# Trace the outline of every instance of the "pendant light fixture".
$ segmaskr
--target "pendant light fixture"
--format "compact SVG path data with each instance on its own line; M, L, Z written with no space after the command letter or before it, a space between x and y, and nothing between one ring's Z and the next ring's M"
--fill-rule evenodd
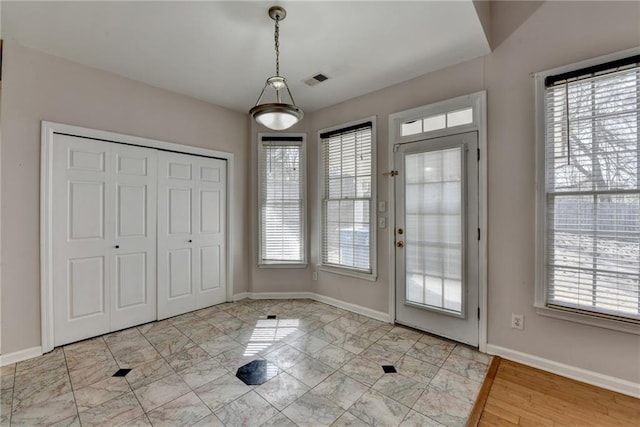
M285 78L279 75L279 22L285 19L286 15L286 10L280 6L272 6L268 12L269 17L275 21L275 30L274 34L276 58L276 75L268 78L255 106L249 112L255 121L272 130L283 130L292 126L303 118L303 111L296 106L288 86ZM271 89L275 91L275 102L269 103L260 103L267 89ZM283 91L290 98L291 104L283 102Z

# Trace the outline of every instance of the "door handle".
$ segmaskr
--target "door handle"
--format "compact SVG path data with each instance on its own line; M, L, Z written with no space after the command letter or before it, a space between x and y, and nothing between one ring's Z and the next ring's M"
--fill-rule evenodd
M400 240L396 242L396 246L399 248L403 248L404 246L404 241Z
M119 245L115 245L115 247L117 250L120 246Z
M192 243L192 239L189 239L188 242L191 243Z

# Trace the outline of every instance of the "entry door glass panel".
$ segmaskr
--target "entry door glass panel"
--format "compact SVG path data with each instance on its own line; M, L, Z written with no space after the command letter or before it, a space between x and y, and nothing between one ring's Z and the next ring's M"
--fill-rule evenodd
M477 237L478 219L478 190L477 133L472 132L399 145L394 160L399 174L395 177L396 211L395 237L396 273L396 322L471 345L478 345L478 257L479 249Z
M462 225L464 220L462 186L463 172L462 167L463 153L462 146L446 149L405 155L405 195L406 235L405 245L407 254L406 271L406 301L412 303L458 315L463 315L462 297L463 295L462 266L463 250Z

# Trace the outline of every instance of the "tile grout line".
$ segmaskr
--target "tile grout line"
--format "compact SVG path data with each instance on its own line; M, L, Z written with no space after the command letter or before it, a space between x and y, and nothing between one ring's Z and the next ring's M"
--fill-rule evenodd
M11 391L11 404L9 416L9 426L11 426L13 414L13 407L15 391L15 387L17 374L17 364L19 363L14 363L13 381Z
M75 409L76 409L76 412L80 426L82 426L82 422L81 420L77 402L75 392L75 390L71 381L70 373L67 361L67 356L63 346L61 350L63 354L65 364L65 368L67 372L67 375L69 379L69 383L73 397Z
M189 384L185 382L177 371L173 368L169 362L148 339L145 334L138 329L138 331L144 338L147 342L158 354L162 360L166 363L173 374L177 375L180 379L187 386L190 391L175 398L147 412L138 398L130 383L129 385L145 416L151 424L149 417L149 413L190 393L192 391L197 398L213 413L206 403L202 401L197 393L193 390ZM191 342L196 346L200 348L198 344L185 334L178 328L171 324L178 332L184 336ZM170 373L150 383L151 384L166 378L172 374ZM158 321L152 322L157 323ZM202 417L202 419L206 417Z
M142 405L140 401L134 391L132 387L130 382L126 378L125 374L125 380L129 387L131 393L138 403L138 404L142 410L145 417L150 422ZM122 369L112 350L103 335L102 339L103 339L108 350L115 362L119 369ZM124 395L117 396L107 401L102 403L100 406ZM135 326L134 328L140 333L144 336ZM131 419L126 422L133 420Z
M196 391L189 384L185 382L190 391L194 393L194 394L203 405L210 411L211 415L215 416L218 420L220 420L219 419L215 413L215 411L205 402L202 399ZM207 355L210 357L208 359L200 362L193 365L188 368L186 368L183 370L189 369L200 364L205 362L208 360L213 360L217 362L215 356L211 356L207 351ZM231 403L244 396L254 389L250 389L245 393L228 403L224 405L217 409L222 409L230 403ZM178 331L192 342L198 347L201 348L199 344L198 343L194 341L178 328L174 326ZM228 336L228 334L218 328L214 325L209 323L207 320L201 319L202 320L224 334L224 336ZM182 397L189 393L185 393L185 394L178 397L169 402L166 403L160 406L161 407ZM222 368L226 371L227 371L227 374L232 375L233 373L229 371L226 367L221 365ZM205 383L196 388L199 388L216 380L217 378ZM230 337L229 338L236 342L241 346L245 345ZM240 319L234 315L230 314L233 318L237 319L245 323L247 323ZM180 377L182 381L182 376L177 372L174 369L174 373ZM165 361L167 364L166 358L160 354L160 355ZM206 415L206 416L199 419L198 421L205 418L210 415ZM173 369L174 368L169 365L169 366L173 371ZM225 310L220 310L223 311ZM156 409L158 408L153 408Z

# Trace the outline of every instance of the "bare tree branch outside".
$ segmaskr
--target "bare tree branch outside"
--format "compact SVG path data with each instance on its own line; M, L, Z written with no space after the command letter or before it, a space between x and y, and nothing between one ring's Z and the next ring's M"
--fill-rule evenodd
M547 137L546 172L547 204L548 304L569 307L640 320L640 146L639 142L640 102L640 69L636 66L618 72L557 84L547 89L546 109Z

